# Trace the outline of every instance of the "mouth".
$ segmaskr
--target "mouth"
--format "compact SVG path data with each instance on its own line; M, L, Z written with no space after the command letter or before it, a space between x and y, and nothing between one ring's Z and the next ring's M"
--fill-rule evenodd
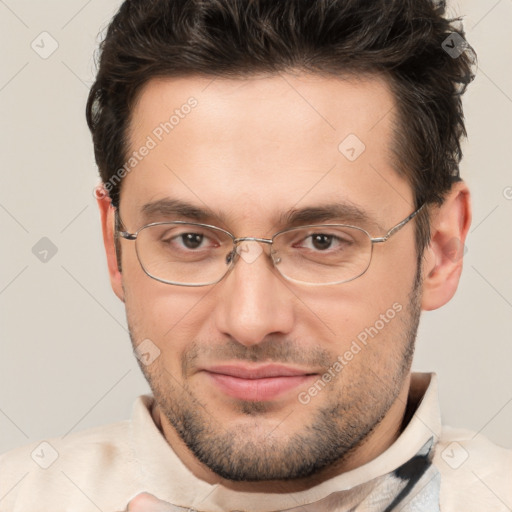
M267 401L275 399L301 386L305 386L318 375L305 370L279 365L260 365L256 366L240 365L223 365L205 368L202 370L215 387L223 393L233 398L249 401Z

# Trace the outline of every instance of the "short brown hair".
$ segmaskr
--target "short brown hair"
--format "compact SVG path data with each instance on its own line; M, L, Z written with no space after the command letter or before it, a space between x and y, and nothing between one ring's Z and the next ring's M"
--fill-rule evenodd
M127 135L132 108L138 92L152 78L195 74L236 78L258 73L276 73L291 70L333 75L362 74L380 74L386 77L396 100L398 125L395 130L394 149L395 167L409 182L414 192L416 207L424 203L440 203L458 175L461 156L460 139L466 135L461 97L474 75L475 54L469 46L464 46L464 33L458 20L445 19L446 2L431 0L236 0L126 0L112 21L100 48L99 69L88 99L86 113L94 144L95 156L103 182L107 183L125 163L129 152ZM428 218L427 214L418 216L417 244L420 255L430 239ZM121 183L114 183L109 192L113 205L118 207Z

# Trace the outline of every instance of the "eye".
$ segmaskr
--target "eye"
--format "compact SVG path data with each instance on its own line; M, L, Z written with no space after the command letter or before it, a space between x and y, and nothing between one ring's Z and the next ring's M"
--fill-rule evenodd
M184 233L179 235L184 246L189 249L196 249L200 247L204 239L204 235L197 233Z
M182 251L195 251L206 250L218 247L220 244L214 233L206 230L188 231L184 231L181 229L172 229L167 231L160 239L162 244L164 244L168 249Z
M333 241L333 236L319 233L320 234L317 234L311 235L311 242L315 249L321 250L325 250L330 248Z
M158 265L157 273L161 267L183 263L187 265L195 263L219 261L233 246L232 238L225 232L202 225L188 224L157 223L146 227L140 231L137 248L139 256L145 258L147 265Z
M293 246L312 250L322 252L337 250L342 250L350 246L353 242L352 238L347 234L342 231L337 230L336 232L323 232L305 233L301 238L297 244L293 244Z

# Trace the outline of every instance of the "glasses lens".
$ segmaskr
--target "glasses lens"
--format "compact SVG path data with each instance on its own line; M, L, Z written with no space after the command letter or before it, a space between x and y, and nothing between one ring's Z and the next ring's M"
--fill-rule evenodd
M338 284L352 280L363 274L370 264L372 249L371 239L365 231L359 228L333 225L321 225L298 228L286 231L274 237L273 256L277 268L283 276L293 281L314 284Z
M233 249L233 242L230 236L221 230L187 223L163 223L145 226L138 234L136 242L137 253L141 264L145 272L153 278L167 283L189 285L201 285L212 284L220 280L228 270L231 263L230 255Z

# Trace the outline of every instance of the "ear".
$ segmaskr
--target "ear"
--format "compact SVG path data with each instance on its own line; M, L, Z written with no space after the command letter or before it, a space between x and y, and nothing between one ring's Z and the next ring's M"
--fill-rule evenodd
M423 258L423 282L422 309L427 311L436 309L447 303L453 296L457 289L463 265L463 258L465 251L465 241L471 222L471 213L470 192L465 182L458 182L453 185L451 190L442 205L431 212L431 240Z
M114 292L119 299L124 302L124 293L122 283L122 276L118 262L118 255L116 254L115 235L114 224L115 226L115 211L108 193L102 185L95 189L95 194L100 212L103 238L107 259L108 269L111 285Z

